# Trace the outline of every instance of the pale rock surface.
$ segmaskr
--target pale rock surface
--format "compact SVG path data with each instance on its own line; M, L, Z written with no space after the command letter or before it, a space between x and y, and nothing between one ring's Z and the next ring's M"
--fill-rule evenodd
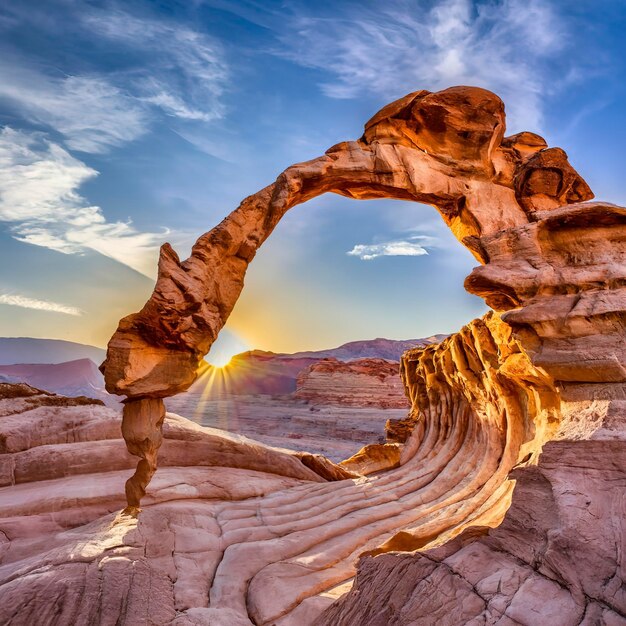
M398 462L368 476L356 476L355 463L346 462L341 469L322 458L268 448L245 438L220 434L169 414L164 421L160 468L151 484L138 517L118 514L123 504L123 484L133 463L119 438L120 416L104 406L88 406L79 417L71 405L53 416L57 427L39 440L30 432L51 417L34 395L28 404L19 396L0 401L0 408L11 421L0 421L2 441L14 442L0 456L10 484L0 490L1 513L0 530L5 538L0 565L0 622L26 625L41 617L45 623L64 625L99 619L103 623L200 623L300 625L310 623L337 598L334 589L353 578L360 553L406 545L421 546L451 538L470 525L497 523L509 503L511 485L506 482L506 457L499 464L496 459L511 439L511 456L520 442L504 419L492 438L487 415L462 409L454 422L444 422L434 410L422 429L414 428L405 443L387 444L399 451ZM484 443L501 452L480 451ZM363 475L373 469L363 466Z
M624 556L626 544L626 441L557 441L545 446L538 465L513 472L516 484L512 505L501 525L492 530L473 528L441 547L414 554L395 553L363 558L352 590L314 622L318 626L353 626L359 624L392 626L444 624L448 626L515 625L593 626L626 624L626 597Z

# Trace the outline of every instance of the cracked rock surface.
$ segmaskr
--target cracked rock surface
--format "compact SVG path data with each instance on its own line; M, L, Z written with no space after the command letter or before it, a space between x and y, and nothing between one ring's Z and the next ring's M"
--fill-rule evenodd
M474 527L441 547L414 554L388 554L363 558L352 590L322 615L316 625L350 626L360 624L384 626L445 624L451 626L498 624L502 626L548 624L557 626L626 624L626 597L624 555L626 547L626 441L597 441L557 442L546 443L537 466L515 471L512 476L517 480L512 504L501 525L491 530Z

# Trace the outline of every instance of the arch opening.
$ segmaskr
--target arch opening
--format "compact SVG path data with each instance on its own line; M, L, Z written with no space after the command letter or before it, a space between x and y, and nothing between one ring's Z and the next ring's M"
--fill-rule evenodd
M358 201L330 194L314 199L287 213L246 273L246 285L226 324L205 360L211 364L213 351L226 332L228 344L237 346L238 338L245 338L246 346L235 350L236 357L224 368L203 367L199 377L187 391L165 401L168 411L188 417L203 426L214 427L270 445L323 455L338 464L356 453L363 446L384 441L387 421L403 419L410 405L401 380L398 361L406 349L439 341L485 311L484 301L462 289L463 279L476 264L472 255L455 240L434 207L396 200ZM393 249L404 241L429 254L406 256L407 250Z

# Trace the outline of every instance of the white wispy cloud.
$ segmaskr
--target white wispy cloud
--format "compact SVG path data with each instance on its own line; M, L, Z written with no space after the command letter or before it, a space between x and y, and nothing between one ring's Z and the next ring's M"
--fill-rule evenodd
M358 244L345 254L352 256L356 256L362 260L371 260L383 256L418 256L429 255L427 247L437 247L439 242L436 238L428 236L417 235L403 239L371 244Z
M102 153L140 137L155 123L157 111L186 122L209 122L221 118L225 111L222 100L229 78L228 67L219 42L185 25L170 21L138 17L117 9L90 9L70 3L63 8L69 12L62 27L58 19L37 20L37 28L45 27L57 38L59 29L78 24L98 43L128 53L124 64L111 70L98 61L95 67L82 57L70 67L92 68L69 74L61 74L58 69L40 62L32 64L20 54L3 54L0 60L0 98L11 104L15 114L30 122L55 130L62 135L68 148L91 153ZM29 11L20 9L13 18L13 23L28 23Z
M51 77L17 62L13 63L6 59L0 62L0 96L14 104L22 116L29 121L52 128L64 136L66 145L72 149L92 153L101 153L135 139L145 133L149 124L149 118L144 107L131 96L101 77L61 76Z
M502 97L507 107L509 126L516 130L542 130L542 100L561 78L555 56L565 41L563 21L549 0L478 0L441 0L433 4L410 0L399 0L392 3L349 3L343 6L336 19L314 16L302 10L291 18L291 28L281 28L277 35L283 45L281 54L302 65L330 72L335 77L320 84L324 93L331 98L354 98L369 93L380 95L388 101L417 89L437 90L459 84L480 86L492 90Z
M229 79L229 72L221 45L217 40L182 24L135 16L119 10L81 12L83 23L92 30L95 36L104 37L149 56L149 63L129 72L127 84L141 101L158 107L171 116L189 120L211 121L222 117L225 109L221 100Z
M99 173L71 155L60 146L45 139L41 134L18 131L5 127L0 133L0 221L9 223L13 238L68 254L75 254L91 249L116 260L150 277L155 273L158 246L166 233L139 232L130 221L107 221L100 207L91 205L77 192L81 185Z
M30 309L60 313L73 316L81 316L84 312L79 308L51 301L32 298L21 295L15 294L0 293L0 304L13 306Z

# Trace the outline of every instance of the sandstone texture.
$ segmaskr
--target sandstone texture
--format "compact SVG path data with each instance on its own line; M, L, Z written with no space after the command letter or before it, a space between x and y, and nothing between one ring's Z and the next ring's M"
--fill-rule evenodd
M122 444L120 414L102 405L78 405L76 399L58 397L51 408L46 395L26 386L6 386L0 405L0 460L4 486L0 488L0 624L122 623L127 624L308 624L336 599L338 586L350 581L362 550L375 551L401 531L421 526L442 537L452 537L489 510L488 490L479 498L466 500L453 488L460 474L443 469L455 454L432 437L430 442L394 469L363 477L322 457L268 447L245 438L202 427L171 413L164 418L160 463L138 516L119 512L124 505L124 482L135 463ZM479 458L473 468L465 467L478 491L484 477ZM432 467L424 472L424 459L432 458Z
M99 413L107 408L60 407L56 417L11 391L1 419L4 475L0 577L0 622L165 624L383 626L390 624L610 625L626 623L624 599L624 467L626 440L626 208L590 200L592 193L562 151L529 132L505 137L504 106L496 95L478 88L456 87L436 93L415 92L385 107L367 123L361 139L335 145L323 157L289 167L273 184L243 201L222 223L198 240L189 259L181 262L167 243L162 249L156 288L143 310L123 319L111 341L103 367L108 391L127 396L121 428L127 448L140 461L126 487L127 510L121 515L122 483L135 463L116 438L101 435L100 420L112 427L115 412L75 424L65 412ZM227 319L239 295L248 263L288 209L326 191L358 198L390 197L433 204L480 264L466 280L466 289L483 297L493 310L437 344L410 350L401 359L401 376L411 405L407 416L387 423L387 441L370 444L337 465L322 456L279 449L202 428L164 411L163 399L188 388L197 376L197 365Z
M443 624L453 626L488 624L573 626L620 625L626 623L626 598L623 555L626 548L626 448L625 441L550 442L544 447L538 466L514 471L511 476L517 479L512 505L502 524L495 529L473 528L441 547L416 553L395 553L363 557L353 589L322 615L316 625L349 626L360 624L387 626Z
M345 363L333 358L327 358L310 366L298 374L295 397L313 404L328 405L344 405L362 407L399 408L408 408L408 400L399 373L399 364L381 359L360 359Z

